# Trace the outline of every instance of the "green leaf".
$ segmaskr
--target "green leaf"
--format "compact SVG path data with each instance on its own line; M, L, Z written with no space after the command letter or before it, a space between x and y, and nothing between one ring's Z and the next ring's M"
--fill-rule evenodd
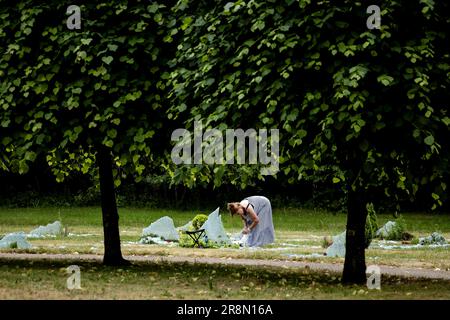
M111 56L106 56L108 57L102 57L102 61L106 64L108 65L115 59Z
M394 78L390 76L386 75L382 75L377 78L378 83L379 82L380 82L385 86L389 86L394 80Z
M148 12L151 13L156 13L156 11L157 11L159 7L158 3L153 3L147 7Z
M118 47L118 45L112 44L108 44L108 49L113 52L117 51Z
M36 143L39 145L41 145L44 140L46 136L43 134L39 134L36 139Z
M84 45L89 45L92 41L93 39L91 38L87 38L89 39L81 39L81 43Z
M112 148L114 144L112 140L109 140L105 138L104 142L103 143L104 145L110 148Z
M42 123L36 123L33 125L32 132L35 132L41 129L42 127Z
M29 167L25 160L23 160L19 162L19 174L24 174L28 172L29 171Z
M25 154L24 159L28 161L34 161L36 158L36 154L35 152L27 151Z
M113 129L111 129L107 131L108 138L109 136L112 139L116 138L117 134L117 130Z
M444 117L442 120L442 121L446 126L450 126L450 118L448 117Z
M434 139L433 135L431 135L427 136L424 140L425 144L429 145L429 146L433 145L435 140Z
M341 180L337 177L333 177L332 182L335 183L335 184L340 182Z
M303 129L300 129L297 133L297 134L300 139L304 139L302 138L306 137L307 133L307 131Z

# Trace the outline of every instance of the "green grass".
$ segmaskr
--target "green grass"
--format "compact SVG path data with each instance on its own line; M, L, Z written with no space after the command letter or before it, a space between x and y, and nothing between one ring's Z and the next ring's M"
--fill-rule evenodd
M346 218L345 214L332 214L326 211L298 209L275 209L273 215L276 234L276 243L270 247L285 247L291 245L286 251L262 250L257 251L216 249L202 250L185 248L169 248L152 245L140 245L135 243L140 237L142 229L157 219L166 215L172 217L176 226L183 225L199 213L208 214L213 208L205 209L205 212L133 208L120 208L120 228L124 254L143 254L224 257L236 258L285 259L282 253L299 254L320 253L325 251L321 246L323 237L337 234L345 230ZM40 253L103 253L103 233L100 207L86 207L84 208L43 208L11 209L0 208L0 234L19 231L28 232L40 225L44 225L60 219L70 233L91 235L80 237L59 237L55 239L43 239L29 240L34 247L27 252ZM450 260L446 249L425 249L392 250L370 249L366 251L368 260L378 260L381 264L412 266L420 265L432 268L450 268ZM412 213L403 215L408 230L417 237L428 235L435 231L443 233L446 238L450 240L450 215L445 215ZM241 220L222 211L222 218L226 231L232 233L240 231L242 227ZM380 226L389 220L393 219L392 215L378 215L378 222ZM330 262L342 262L339 258L326 258ZM1 251L20 252L25 250L9 249Z
M99 298L114 299L182 299L186 298L211 299L360 299L420 299L435 298L450 299L449 282L418 281L395 279L385 279L381 292L353 287L342 287L338 278L327 274L304 274L296 273L292 276L265 268L247 272L245 268L239 271L213 266L179 268L174 265L137 265L121 271L113 268L105 268L96 264L82 264L82 291L70 291L65 288L66 275L64 269L70 263L34 263L0 260L0 299L95 299ZM323 237L337 234L345 230L346 214L334 214L318 210L292 209L274 209L273 216L276 234L276 243L262 250L244 250L228 248L206 249L171 247L137 244L143 228L164 215L172 217L176 226L183 225L199 213L209 214L214 208L207 208L204 212L131 208L120 208L120 226L123 254L128 255L147 255L201 257L267 259L288 259L284 254L299 254L322 253L326 250L321 247ZM0 208L0 234L19 231L29 232L38 226L61 220L71 233L89 235L81 237L62 237L30 240L33 247L27 250L2 248L1 252L60 253L86 253L103 254L103 233L100 207L80 208L44 208L12 209ZM427 248L400 250L388 250L369 248L366 252L367 264L450 270L450 254L448 248ZM413 213L403 215L408 231L418 237L428 235L435 231L443 233L446 238L450 240L450 215ZM222 218L226 231L231 233L238 232L242 227L241 220L222 211ZM312 258L306 260L343 263L343 258ZM378 215L379 226L392 219L392 215ZM292 258L297 261L306 258ZM213 268L218 274L212 275Z
M77 207L75 208L16 208L12 209L0 208L0 227L5 228L31 228L60 219L65 225L74 226L98 227L102 224L100 207ZM346 215L342 213L334 214L321 210L299 209L273 209L273 219L276 230L285 231L325 231L332 235L338 233L345 229ZM202 212L159 209L127 208L120 208L119 211L121 227L142 228L159 218L166 215L172 218L176 226L181 226L190 220L199 213L208 214L215 208L206 209ZM444 233L450 232L450 214L445 214L408 213L403 215L409 232L430 233L436 231ZM238 217L232 218L226 211L221 210L222 218L225 228L238 229L243 225ZM378 215L378 221L380 225L395 218L389 214Z
M84 208L66 208L62 209L50 208L10 209L0 209L0 234L17 231L23 231L28 232L34 228L60 219L71 233L87 233L93 235L85 237L75 237L40 240L32 240L35 244L56 243L88 244L102 241L102 225L100 208L88 207ZM323 211L319 211L299 209L275 209L273 216L277 240L276 247L281 243L299 244L319 247L323 236L338 234L345 229L346 218L345 214L333 214ZM169 210L120 208L120 228L123 241L137 241L140 236L142 229L160 217L167 215L173 218L176 226L181 226L194 217L198 212ZM432 232L437 231L448 237L450 230L450 215L432 215L415 213L404 215L408 231L418 236L428 235ZM229 232L237 232L243 227L240 219L223 212L222 218L225 229ZM390 215L379 215L378 220L380 225L394 218ZM209 209L202 213L209 213Z
M81 270L81 290L68 290L66 286L67 275L66 268L74 262L29 262L0 260L0 299L233 299L237 300L268 299L450 299L450 281L440 281L407 280L394 277L382 277L381 290L369 290L363 286L343 286L338 275L326 273L316 273L305 270L282 270L269 268L235 267L161 263L147 264L143 263L123 268L109 268L96 263L77 263Z
M42 225L60 218L65 225L101 226L101 210L97 207L81 207L79 208L18 208L12 209L0 208L0 225L4 226L19 227L26 227ZM334 215L325 211L320 211L301 209L275 209L273 215L274 224L277 229L289 231L314 231L327 229L334 232L342 229L345 225L345 214L340 214ZM119 211L121 227L142 227L165 215L169 216L173 219L176 226L183 225L199 213L208 214L214 210L214 208L206 209L202 212L194 211L185 211L161 209L125 208L120 208ZM222 210L222 220L226 228L241 228L242 224L241 220L237 217L232 218L226 211Z

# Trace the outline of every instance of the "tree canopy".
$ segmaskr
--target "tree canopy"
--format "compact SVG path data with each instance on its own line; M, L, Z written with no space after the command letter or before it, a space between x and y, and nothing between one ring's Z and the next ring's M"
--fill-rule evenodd
M164 142L160 135L164 120L163 101L165 84L163 78L168 52L172 50L165 30L175 22L168 17L170 12L164 4L133 2L99 2L82 5L78 11L81 15L80 29L68 28L66 9L72 4L67 1L51 1L44 4L38 1L21 1L0 7L0 104L3 110L1 116L2 151L1 166L14 172L25 173L38 154L44 154L57 179L61 181L73 171L90 172L93 167L98 168L102 200L103 223L105 238L105 264L124 264L121 254L117 207L114 189L120 182L121 177L130 174L138 180L145 168L157 164L154 160L159 148L158 141Z
M360 283L365 282L365 242L366 202L374 192L396 202L399 196L414 199L418 192L423 192L434 202L433 208L440 206L446 197L449 178L449 79L450 59L445 30L449 28L448 4L431 1L392 1L381 6L382 23L379 30L368 28L366 22L368 16L363 2L347 1L338 2L282 1L231 1L222 7L202 3L185 9L182 19L184 32L176 58L171 62L175 67L171 74L173 104L168 116L185 117L187 124L202 118L210 127L272 127L280 129L280 172L275 178L293 183L300 180L329 181L344 189L347 194L347 211L346 254L343 282ZM213 180L216 184L239 182L244 188L249 182L264 178L255 170L245 170L223 165L212 170L205 165L200 172L204 180ZM189 169L196 171L195 180L199 171L199 166ZM192 175L180 175L192 181Z
M1 19L0 34L0 103L2 107L2 146L8 153L10 169L20 173L27 172L29 162L34 160L37 153L44 152L47 156L48 164L53 167L58 180L62 180L73 170L88 172L95 162L93 156L100 145L111 149L115 157L115 162L122 174L130 173L138 177L154 158L151 153L159 147L154 142L164 123L164 93L165 83L162 77L170 47L164 38L166 26L171 24L165 5L154 2L150 4L104 2L82 5L81 10L82 26L81 30L69 30L66 25L68 2L53 1L45 4L35 1L20 1L20 3L3 6L0 10Z
M445 197L449 174L449 151L448 138L450 121L448 110L449 68L449 49L445 31L450 19L442 13L448 9L447 4L424 1L417 3L394 1L381 6L382 21L381 30L369 30L366 25L368 15L363 2L343 1L338 5L327 1L316 3L308 1L234 1L220 7L202 3L184 8L182 17L178 18L182 34L176 57L171 63L176 66L171 75L173 103L168 116L185 117L187 124L201 117L207 125L218 127L269 127L280 128L280 165L282 170L275 178L292 183L302 179L325 180L346 187L349 183L361 189L376 188L395 201L396 196L414 197L417 192L425 191L438 207ZM234 176L236 168L225 165L213 171L204 167L204 173L208 180L217 177L217 171L225 171ZM240 169L239 176L248 175L249 182L263 178L256 171ZM218 183L230 180L216 179Z
M368 29L366 22L369 16L364 2L347 0L338 2L300 0L236 1L219 4L208 1L147 2L141 1L102 1L81 6L81 29L71 30L66 26L68 1L51 1L44 4L38 1L26 0L0 7L0 168L24 174L38 154L44 154L59 181L75 170L86 173L97 165L103 182L102 201L105 230L118 222L113 181L118 185L122 176L131 175L138 180L146 169L165 170L174 183L185 183L189 188L199 184L236 184L244 188L263 179L273 179L279 183L305 181L327 181L348 193L347 253L345 269L358 276L347 280L360 282L364 273L364 242L365 202L373 192L396 202L399 197L414 199L418 193L426 194L435 208L447 200L447 187L449 180L449 89L450 52L445 30L449 29L449 6L446 2L397 0L381 4L381 29ZM192 128L195 121L201 121L206 128L280 129L280 171L268 178L262 174L258 165L197 164L193 165L177 165L170 160L170 134L174 128Z

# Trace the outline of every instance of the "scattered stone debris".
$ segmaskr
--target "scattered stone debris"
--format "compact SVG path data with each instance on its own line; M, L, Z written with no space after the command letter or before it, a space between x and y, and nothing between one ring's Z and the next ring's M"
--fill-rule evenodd
M90 234L88 233L84 234L80 234L68 233L67 236L70 237L91 237L96 235L94 234Z
M324 254L314 253L310 253L312 254L281 254L289 258L323 258L328 256Z
M433 232L430 236L426 237L419 238L419 244L422 245L443 245L447 244L447 242L445 238L440 234L436 232Z
M170 217L165 216L152 223L150 226L144 229L139 243L144 244L150 244L169 245L173 241L180 242L180 233L182 237L184 231L193 231L194 225L193 219L181 227L175 228L173 221ZM204 234L200 239L202 242L220 246L230 245L232 243L224 228L219 211L219 207L209 215L204 223L200 227L200 229L205 229Z
M377 237L384 239L390 238L390 236L396 227L396 222L392 221L388 221L384 226L377 230L376 234L376 238Z
M207 221L202 225L201 229L205 229L205 231L207 242L211 242L215 244L222 245L227 245L231 244L231 240L226 233L219 213L219 208L215 209L208 217Z
M62 235L64 230L62 225L60 221L56 221L54 222L49 224L45 226L40 226L37 228L31 231L27 236L27 238L32 238L30 239L36 238L55 237L59 235Z
M0 248L13 248L26 249L31 248L31 244L26 239L34 239L51 237L55 237L64 234L64 229L60 221L55 221L55 222L48 224L45 226L40 226L29 233L22 232L10 233L3 237L0 241Z
M187 231L191 229L192 226L193 228L193 223L191 219L189 222L184 225L175 229L178 231Z
M19 232L15 233L10 233L4 236L0 241L0 248L11 248L26 249L31 248L31 244L26 240L26 234L23 232Z
M247 239L248 239L248 235L242 233L239 233L232 235L230 238L231 243L240 247L246 247Z
M172 218L165 216L152 223L148 227L143 229L142 238L151 237L158 237L163 240L170 241L179 241L179 235L174 225Z
M326 252L326 256L333 257L345 257L346 249L345 250L346 238L346 231L345 231L340 234L336 236L333 236L333 241L332 245L327 248Z
M430 244L426 245L416 244L404 245L400 244L388 245L383 241L376 245L370 246L373 248L377 248L389 250L396 249L394 250L401 249L409 250L414 249L423 249L425 245L428 248L442 248L449 247L450 245L450 244Z
M152 244L163 245L167 246L175 242L171 241L167 241L163 239L160 237L151 236L147 236L140 239L138 243L141 244Z
M405 231L405 223L402 216L395 221L388 221L382 228L378 229L375 235L376 238L387 240L398 240L409 241L413 239L414 235Z

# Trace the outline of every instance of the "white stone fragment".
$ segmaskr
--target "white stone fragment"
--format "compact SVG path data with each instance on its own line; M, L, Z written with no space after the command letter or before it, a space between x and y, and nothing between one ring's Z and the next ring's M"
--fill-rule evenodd
M31 231L27 236L27 238L35 238L54 237L60 235L63 233L63 229L62 225L60 221L56 221L54 222L49 224L45 226L40 226L37 228Z
M19 232L17 233L11 233L4 236L0 241L0 248L13 248L26 249L31 248L31 244L27 242L26 238L26 234L23 232Z
M207 221L202 225L201 229L205 229L206 237L207 241L215 243L220 245L227 244L231 244L231 240L226 233L219 213L219 207L211 213L208 217Z
M149 237L147 236L155 237L159 237L164 240L173 241L179 241L179 235L174 225L172 218L165 216L152 223L146 228L143 229L142 237Z
M327 248L326 253L327 256L332 257L345 257L346 249L345 250L346 240L346 231L345 231L340 234L336 236L333 236L333 244Z
M186 231L190 230L190 229L192 226L193 225L192 220L190 221L184 225L177 228L175 228L179 231Z
M430 236L426 237L419 238L419 244L422 245L443 245L447 244L447 242L445 238L440 234L436 232L433 232Z
M376 235L376 237L386 238L390 235L392 231L395 227L396 226L396 222L392 221L388 221L384 226L377 230Z

